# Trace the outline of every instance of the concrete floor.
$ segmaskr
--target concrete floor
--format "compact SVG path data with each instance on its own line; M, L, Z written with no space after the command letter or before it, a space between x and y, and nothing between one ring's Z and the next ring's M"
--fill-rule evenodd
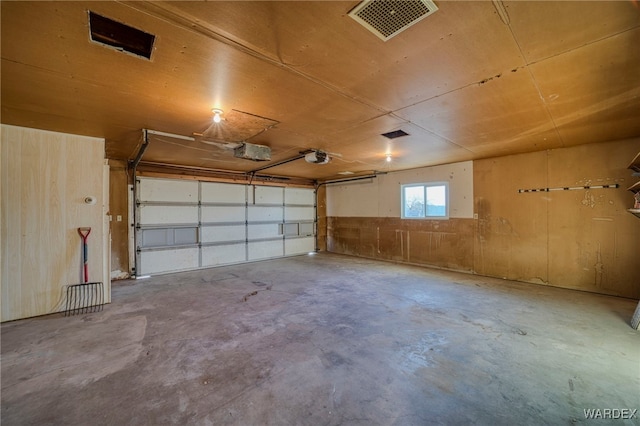
M637 301L323 253L319 254L154 277L146 280L114 282L112 303L97 313L68 317L59 314L2 324L2 425L165 425L418 425L449 424L508 425L607 424L606 420L585 420L584 409L640 409L640 334L628 325ZM613 420L613 424L639 424L640 414L634 418Z

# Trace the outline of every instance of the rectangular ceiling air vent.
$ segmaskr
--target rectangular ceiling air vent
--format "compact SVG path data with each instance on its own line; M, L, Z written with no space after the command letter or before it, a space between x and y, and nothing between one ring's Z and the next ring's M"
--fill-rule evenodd
M403 31L407 29L434 12L438 9L434 2L429 0L365 0L349 12L349 16L358 22L382 40L386 41Z
M393 131L382 134L380 135L390 139L394 139L400 137L409 135L409 134L402 130L395 130L397 131Z
M119 51L130 53L137 56L150 59L155 39L154 35L145 32L89 11L89 16L90 36L92 41L114 48Z

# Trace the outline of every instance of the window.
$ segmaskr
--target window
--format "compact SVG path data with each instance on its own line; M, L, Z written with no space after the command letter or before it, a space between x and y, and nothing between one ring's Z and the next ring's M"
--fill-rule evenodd
M401 218L448 218L448 183L444 182L434 182L436 183L402 185L402 193Z

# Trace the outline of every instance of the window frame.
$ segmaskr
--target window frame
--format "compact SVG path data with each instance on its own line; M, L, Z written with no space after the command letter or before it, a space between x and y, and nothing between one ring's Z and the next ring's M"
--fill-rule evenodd
M402 184L401 185L401 219L422 220L449 220L449 183L445 181L433 181L433 182ZM425 201L423 208L422 216L405 216L405 189L410 187L422 187ZM442 186L445 188L445 211L444 215L440 216L427 215L427 188L432 187L439 187Z

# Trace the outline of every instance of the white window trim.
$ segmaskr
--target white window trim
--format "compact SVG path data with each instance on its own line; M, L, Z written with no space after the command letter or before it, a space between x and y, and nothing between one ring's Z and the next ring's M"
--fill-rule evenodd
M449 182L445 181L433 181L433 182L402 184L401 185L401 197L400 216L402 219L413 220L448 220L450 216L449 215L450 198L449 193ZM425 200L425 216L417 217L407 217L404 215L405 209L404 210L405 202L405 188L410 187L432 187L435 186L445 186L445 216L426 216L426 197Z

